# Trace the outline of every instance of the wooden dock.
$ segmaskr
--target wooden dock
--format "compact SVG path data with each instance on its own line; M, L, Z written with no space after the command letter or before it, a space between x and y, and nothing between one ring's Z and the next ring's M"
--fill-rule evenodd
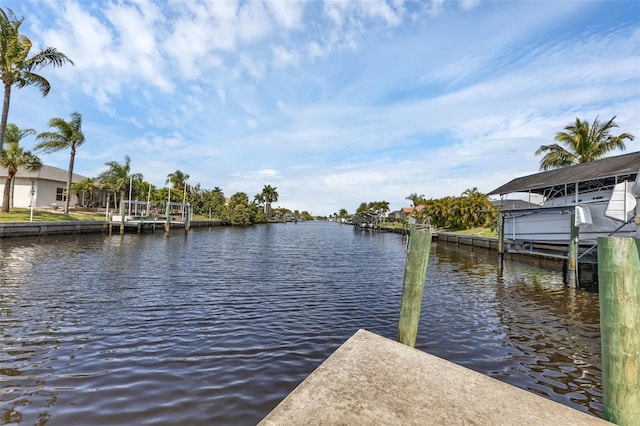
M356 425L526 425L530 426L553 425L611 425L609 422L502 382L421 351L360 329L306 379L269 414L260 422L261 426Z
M39 236L68 235L90 233L98 233L108 234L112 224L111 232L118 233L120 228L120 222L96 221L60 221L56 222L44 221L42 222L0 222L0 238L14 237ZM139 223L135 221L125 222L125 232L128 233L159 230L164 231L165 220L158 220L154 221L146 221ZM218 220L200 220L189 222L192 228L223 226L222 222ZM180 221L171 221L171 228L184 228L184 222Z

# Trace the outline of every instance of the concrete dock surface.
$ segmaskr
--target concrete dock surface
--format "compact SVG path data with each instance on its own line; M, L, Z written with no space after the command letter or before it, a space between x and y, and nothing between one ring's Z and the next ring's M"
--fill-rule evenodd
M611 425L609 422L502 382L434 356L364 330L359 330L313 372L269 414L259 424L264 426L285 425L533 425Z

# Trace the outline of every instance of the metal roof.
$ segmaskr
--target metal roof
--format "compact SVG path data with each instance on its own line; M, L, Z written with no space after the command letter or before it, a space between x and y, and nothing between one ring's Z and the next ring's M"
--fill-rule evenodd
M501 200L492 200L490 201L493 206L498 209L517 209L536 208L540 207L538 204L532 203L524 200L516 199Z
M488 195L500 195L518 192L529 192L542 194L548 188L557 186L619 177L619 180L626 180L635 178L640 168L640 151L623 155L601 159L590 162L538 173L531 175L517 178L491 191Z

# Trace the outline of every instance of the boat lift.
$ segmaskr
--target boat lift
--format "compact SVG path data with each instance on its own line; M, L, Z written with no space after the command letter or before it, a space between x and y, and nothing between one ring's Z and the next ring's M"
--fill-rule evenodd
M159 217L157 214L151 215L151 203L149 202L123 200L120 205L120 215L115 215L111 216L110 225L110 233L113 223L119 223L120 234L124 234L125 226L137 227L139 233L144 226L150 226L154 231L156 224L164 222L162 220L158 221ZM168 233L172 225L183 225L186 233L191 229L192 209L189 203L169 202L165 204L165 217L164 224L165 232ZM173 220L172 213L174 207L178 207L181 220ZM128 214L124 213L128 210Z

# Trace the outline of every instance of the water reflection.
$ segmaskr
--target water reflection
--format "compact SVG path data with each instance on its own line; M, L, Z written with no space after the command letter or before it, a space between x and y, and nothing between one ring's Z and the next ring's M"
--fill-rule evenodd
M446 269L466 273L457 282L464 283L467 276L475 278L467 286L468 297L455 301L466 310L459 320L466 322L457 334L465 336L461 340L473 348L483 344L486 357L469 356L465 351L452 349L444 342L436 341L431 351L428 341L424 349L460 363L480 372L581 410L600 415L602 410L599 311L597 294L564 287L558 264L550 264L547 268L516 261L506 261L502 278L497 275L495 253L486 249L450 244L441 244L436 247L437 268L444 264ZM470 339L478 339L476 344L469 345ZM477 315L482 321L470 322Z
M255 424L359 327L395 339L404 269L405 245L398 235L354 232L350 227L324 223L301 223L240 229L215 228L184 233L113 236L91 235L73 237L0 240L0 406L3 424L207 424ZM502 279L496 276L495 253L477 248L434 243L429 265L417 348L598 416L601 410L597 295L563 288L556 270L507 261Z

